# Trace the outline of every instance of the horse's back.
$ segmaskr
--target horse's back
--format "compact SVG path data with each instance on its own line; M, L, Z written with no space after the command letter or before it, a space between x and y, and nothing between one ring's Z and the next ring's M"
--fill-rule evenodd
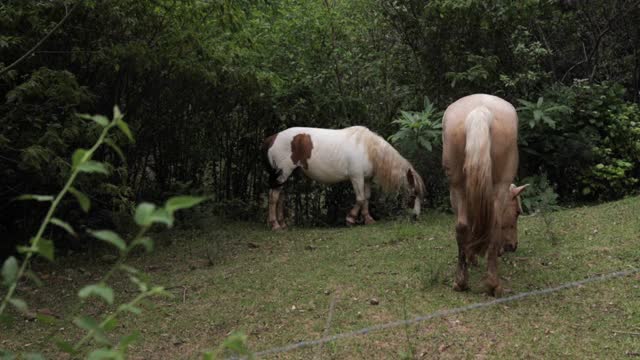
M463 167L465 155L466 135L465 123L468 117L474 110L484 107L490 111L493 115L490 125L491 153L494 181L500 182L505 181L511 181L515 175L518 160L517 145L517 138L518 120L516 110L509 102L496 96L485 94L474 94L462 98L454 102L447 108L443 117L443 165L448 176L455 181L463 179Z

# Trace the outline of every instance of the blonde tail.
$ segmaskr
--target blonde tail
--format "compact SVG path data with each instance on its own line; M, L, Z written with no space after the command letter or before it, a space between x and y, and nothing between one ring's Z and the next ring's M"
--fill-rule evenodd
M471 228L472 238L467 247L467 255L484 254L487 248L494 214L493 191L491 149L490 128L494 116L485 106L480 106L471 111L465 120L466 139L464 169L466 181L465 186L465 195L467 203L467 214Z

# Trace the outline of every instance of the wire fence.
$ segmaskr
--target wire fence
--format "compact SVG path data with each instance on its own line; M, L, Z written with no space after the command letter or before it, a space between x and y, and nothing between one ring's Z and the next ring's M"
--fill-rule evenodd
M512 302L526 298L554 293L567 289L579 287L591 283L604 281L640 273L640 269L632 268L630 270L620 271L599 275L592 276L585 279L566 283L558 286L516 294L508 297L500 298L485 302L476 303L456 308L437 311L426 315L418 316L409 319L390 322L376 325L348 332L341 333L329 336L325 336L318 339L302 341L280 347L276 347L261 351L254 354L257 357L293 351L299 349L327 343L339 340L346 339L379 331L418 323L433 319L457 314L472 310L490 307L496 305Z

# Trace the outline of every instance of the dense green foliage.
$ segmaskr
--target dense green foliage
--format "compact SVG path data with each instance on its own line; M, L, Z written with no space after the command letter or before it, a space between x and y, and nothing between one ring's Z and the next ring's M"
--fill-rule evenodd
M640 75L638 1L590 2L543 0L510 1L450 0L378 0L268 1L134 0L76 1L13 0L0 4L0 172L0 231L13 240L1 244L7 251L33 231L42 208L9 200L23 193L50 193L61 186L70 169L68 151L91 143L98 133L73 115L76 111L108 114L115 103L121 107L137 136L135 144L128 144L123 135L113 140L124 149L126 162L111 152L98 152L97 158L111 163L110 175L81 180L77 186L95 201L88 216L63 201L60 208L74 226L114 225L122 227L135 202L158 199L186 190L212 196L212 211L236 218L263 220L266 186L259 148L263 138L292 125L336 128L360 123L387 137L409 129L426 133L415 138L396 135L397 143L427 180L429 206L447 207L446 185L440 167L437 113L458 97L479 91L500 95L521 109L521 178L545 172L561 203L611 199L637 191L640 174L639 125ZM351 201L349 186L323 187L296 180L287 198L297 223L330 223L341 221ZM33 48L69 12L68 17L35 51L10 69L4 68ZM373 204L374 215L390 214L398 207L379 201ZM409 118L418 111L431 111L428 124L417 125ZM431 99L430 109L424 109L424 97Z

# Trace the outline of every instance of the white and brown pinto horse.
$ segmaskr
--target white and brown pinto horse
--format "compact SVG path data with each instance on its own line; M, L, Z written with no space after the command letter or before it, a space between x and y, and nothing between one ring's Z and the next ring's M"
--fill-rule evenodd
M415 216L419 215L424 194L424 185L422 179L408 161L404 158L385 140L365 127L355 126L343 129L329 129L298 127L290 128L269 137L263 142L270 175L269 210L268 221L274 231L285 227L284 216L283 186L294 170L301 169L307 177L325 184L333 184L349 180L352 184L356 197L356 203L345 219L348 225L354 225L360 213L366 225L375 222L369 213L368 202L370 197L372 180L379 184L385 192L393 192L403 189L412 200L410 204L413 208Z
M457 217L456 228L456 236L458 247L458 265L453 289L460 291L468 289L468 263L475 261L477 255L487 254L488 275L486 281L489 295L500 296L502 291L497 271L497 258L505 251L515 251L517 247L517 219L521 212L519 195L527 185L517 187L512 184L518 168L518 155L517 138L518 120L516 111L512 105L499 97L483 94L476 94L459 99L446 109L443 119L443 166L449 181L451 203Z

